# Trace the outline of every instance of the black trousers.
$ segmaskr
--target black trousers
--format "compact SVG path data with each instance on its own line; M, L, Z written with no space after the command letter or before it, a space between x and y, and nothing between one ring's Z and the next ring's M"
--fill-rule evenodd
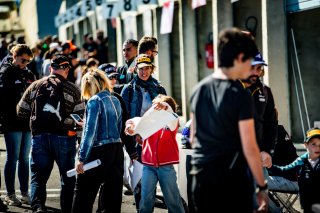
M78 175L75 188L72 209L72 213L92 213L92 210L95 199L100 187L98 206L98 212L105 213L109 212L112 213L120 213L121 211L123 179L123 159L124 161L123 151L121 143L114 143L105 145L92 148L88 162L98 159L101 159L101 165L97 167L87 171L83 174Z
M191 173L192 177L192 186L191 193L193 204L194 212L205 212L219 213L223 212L228 213L234 212L249 213L253 212L252 196L253 192L253 185L251 175L247 168L235 169L230 170L228 167L223 167L211 164L199 167L193 166Z

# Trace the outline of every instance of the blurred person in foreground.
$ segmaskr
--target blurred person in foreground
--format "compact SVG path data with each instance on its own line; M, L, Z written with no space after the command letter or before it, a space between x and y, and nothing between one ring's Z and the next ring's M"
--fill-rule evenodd
M211 75L201 81L194 90L191 96L191 119L193 119L191 126L191 139L195 152L192 157L192 169L190 173L192 176L192 185L193 205L196 212L208 212L213 210L216 212L232 212L253 213L253 202L252 195L254 190L253 183L253 176L257 184L257 194L259 207L259 211L263 212L267 212L268 203L267 184L263 175L262 166L260 159L259 149L256 141L254 125L252 100L249 93L237 82L237 79L246 79L250 76L251 61L258 51L255 42L249 37L236 28L223 30L219 35L218 50L219 68Z

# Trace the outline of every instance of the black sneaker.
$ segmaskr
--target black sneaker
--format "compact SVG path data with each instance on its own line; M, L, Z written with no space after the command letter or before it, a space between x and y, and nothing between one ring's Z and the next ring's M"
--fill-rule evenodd
M133 191L132 191L130 186L128 184L124 184L124 185L127 189L124 191L124 195L129 195L127 196L132 195L133 195Z
M124 195L128 195L127 196L133 195L133 192L130 190L128 189L124 191Z
M0 200L0 212L7 212L8 207L1 201L3 200Z
M33 213L43 213L47 212L45 208L41 206L35 206L37 207L33 208Z

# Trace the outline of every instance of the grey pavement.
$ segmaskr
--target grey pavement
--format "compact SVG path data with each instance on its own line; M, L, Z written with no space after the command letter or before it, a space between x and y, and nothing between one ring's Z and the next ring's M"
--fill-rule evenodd
M59 199L60 187L60 179L58 170L55 164L52 172L47 184L47 198L46 205L48 209L48 212L60 212L60 203ZM6 149L4 141L3 135L0 134L0 158L1 182L1 188L0 190L1 194L1 198L3 199L6 193L3 172L4 165L6 158ZM135 209L134 200L133 196L123 195L121 212L126 213L136 213ZM16 213L25 212L32 212L29 205L23 205L18 207L9 206L8 212ZM305 152L303 144L295 144L297 151L299 155ZM16 193L18 197L20 196L18 179L16 174L16 182L15 186L16 190ZM162 213L167 212L167 209L155 208L154 211L156 213ZM297 201L294 206L295 210L301 211L299 201ZM180 185L181 194L186 194L186 189ZM97 208L97 199L94 205L93 213ZM182 184L187 180L181 181L181 178L185 179L184 177L180 177L180 184L184 185ZM185 153L183 151L180 156L182 159ZM158 188L158 194L161 194L160 187L156 187ZM186 160L181 159L181 163ZM183 165L179 165L180 168Z
M52 213L56 213L60 212L60 202L59 198L60 190L60 179L58 170L56 165L55 165L52 172L47 184L47 196L46 207L48 208L48 212ZM0 159L1 181L1 187L0 191L1 193L1 199L3 200L6 194L6 189L4 179L3 170L6 158L6 151L5 153L6 148L3 136L4 135L0 134ZM123 195L122 202L122 207L121 212L126 213L136 213L133 196ZM30 206L26 205L21 205L23 206L17 207L10 206L7 212L18 213L32 213ZM18 179L16 174L15 187L18 198L20 196L19 185ZM167 209L155 208L155 213L162 213L167 212ZM94 205L93 212L96 212L97 206L97 198ZM123 192L126 189L124 188Z

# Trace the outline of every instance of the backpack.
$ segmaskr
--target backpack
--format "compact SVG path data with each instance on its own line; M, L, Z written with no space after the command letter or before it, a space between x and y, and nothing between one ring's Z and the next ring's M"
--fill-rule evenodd
M41 84L36 91L33 102L32 101L31 118L30 120L31 124L31 128L33 132L44 132L57 133L59 134L63 133L63 124L66 117L65 105L65 101L61 84L61 80L55 76L47 76Z
M284 166L289 164L293 162L298 156L297 151L292 141L290 136L282 125L278 125L278 135L277 142L275 146L273 155L272 160L273 164L280 166Z

